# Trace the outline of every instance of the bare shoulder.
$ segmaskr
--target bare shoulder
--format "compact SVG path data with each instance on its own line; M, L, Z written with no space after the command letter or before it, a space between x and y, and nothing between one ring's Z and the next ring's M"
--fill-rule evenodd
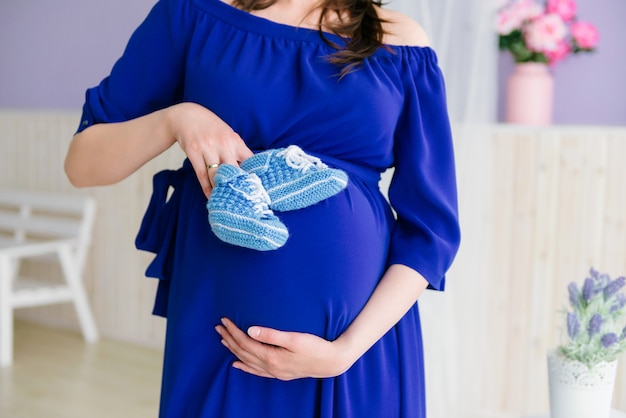
M392 10L376 7L377 15L384 21L383 26L385 33L384 43L391 45L414 46L426 47L430 45L428 37L422 26L411 18L401 13Z

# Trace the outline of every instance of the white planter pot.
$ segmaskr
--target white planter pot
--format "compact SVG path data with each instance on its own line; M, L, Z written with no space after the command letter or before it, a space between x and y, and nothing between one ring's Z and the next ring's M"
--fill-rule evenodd
M610 418L611 412L611 406L617 367L617 361L599 363L590 370L587 366L579 362L567 359L552 350L548 355L548 368L551 418Z

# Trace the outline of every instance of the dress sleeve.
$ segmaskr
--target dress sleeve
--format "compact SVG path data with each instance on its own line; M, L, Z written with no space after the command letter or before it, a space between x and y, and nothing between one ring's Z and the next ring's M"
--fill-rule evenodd
M87 90L78 132L94 124L101 123L126 121L155 111L181 101L185 61L186 35L189 31L188 12L187 2L180 0L158 0L146 18L132 35L122 55L114 65L109 76L102 80L99 85Z
M434 52L429 48L412 48L402 62L410 68L404 69L405 101L395 134L394 143L395 170L389 189L389 200L397 215L397 221L392 237L389 264L402 264L419 272L429 283L429 288L444 290L445 274L454 259L460 243L460 230L458 220L456 181L453 144L447 109L444 81Z

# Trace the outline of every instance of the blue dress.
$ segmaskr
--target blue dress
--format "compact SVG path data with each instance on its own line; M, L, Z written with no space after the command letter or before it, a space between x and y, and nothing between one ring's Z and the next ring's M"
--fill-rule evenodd
M214 329L221 317L229 317L242 329L255 325L312 333L329 340L337 338L359 314L389 264L403 264L420 272L435 290L443 290L446 271L454 258L459 242L453 149L446 107L444 85L435 54L430 48L395 46L377 51L360 69L339 80L337 67L325 60L334 50L315 31L279 24L241 11L217 0L160 0L130 39L126 49L106 79L88 91L79 130L97 123L128 120L183 101L197 102L213 111L238 133L253 151L296 145L349 174L349 185L341 193L308 208L278 214L291 233L286 245L278 250L261 252L225 244L213 235L207 221L206 199L187 160L179 170L159 172L154 178L154 193L137 237L137 247L157 254L146 275L160 279L154 313L167 317L167 326L160 412L162 418L281 418L385 418L425 416L424 374L420 326L417 304L342 376L324 379L302 379L286 382L253 376L231 367L234 359ZM381 172L392 166L396 169L388 195L394 212L377 187ZM336 35L327 35L333 42L342 42ZM167 189L173 187L174 194L167 200Z

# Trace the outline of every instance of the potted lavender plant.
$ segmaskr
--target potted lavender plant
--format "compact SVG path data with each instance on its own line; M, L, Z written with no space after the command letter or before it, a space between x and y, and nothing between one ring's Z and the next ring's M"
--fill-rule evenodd
M620 291L626 283L626 277L620 277L613 280L607 275L592 269L580 288L574 282L568 285L569 301L569 308L565 316L567 332L566 341L548 354L548 369L549 373L551 418L609 418L617 364L618 355L626 349L626 296Z

